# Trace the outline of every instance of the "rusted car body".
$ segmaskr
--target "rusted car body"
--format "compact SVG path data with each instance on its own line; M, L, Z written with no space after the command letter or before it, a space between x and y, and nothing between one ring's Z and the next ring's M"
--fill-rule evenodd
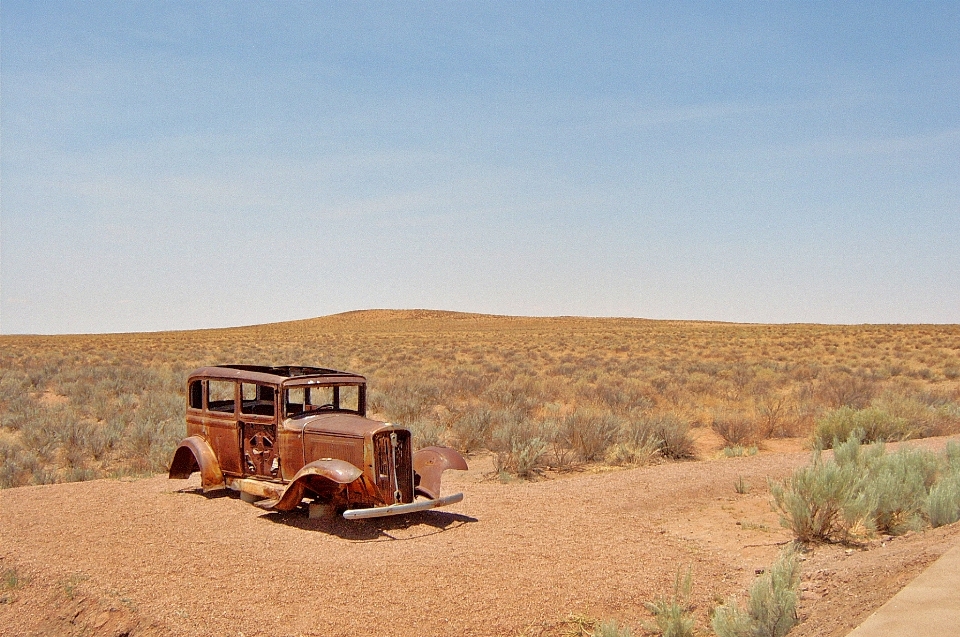
M409 428L366 418L366 378L357 374L316 367L227 365L199 368L188 377L186 414L187 436L176 449L169 471L170 479L184 479L199 470L202 490L233 489L263 509L289 511L309 500L332 511L340 511L348 519L395 515L439 507L461 501L462 493L440 497L440 476L445 469L467 470L467 464L459 453L448 447L429 447L413 452Z

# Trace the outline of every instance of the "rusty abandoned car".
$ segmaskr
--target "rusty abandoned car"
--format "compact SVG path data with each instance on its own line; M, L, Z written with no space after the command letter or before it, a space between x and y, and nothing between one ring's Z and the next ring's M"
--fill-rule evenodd
M187 436L177 447L169 471L170 479L185 479L199 470L203 492L224 489L238 490L243 498L266 510L290 511L311 499L311 511L338 512L350 519L396 515L445 506L462 500L462 492L440 497L441 474L447 469L467 470L465 459L453 448L433 446L413 452L409 428L366 418L366 378L356 374L314 367L226 365L200 368L188 377L186 415Z

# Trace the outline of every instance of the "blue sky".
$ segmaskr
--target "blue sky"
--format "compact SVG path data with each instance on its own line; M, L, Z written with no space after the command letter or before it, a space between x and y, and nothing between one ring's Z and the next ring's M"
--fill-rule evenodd
M363 308L427 308L524 315L579 315L764 322L881 323L960 323L960 3L691 3L423 2L399 3L111 2L43 3L3 0L0 13L0 329L5 333L113 332L228 326L298 319Z

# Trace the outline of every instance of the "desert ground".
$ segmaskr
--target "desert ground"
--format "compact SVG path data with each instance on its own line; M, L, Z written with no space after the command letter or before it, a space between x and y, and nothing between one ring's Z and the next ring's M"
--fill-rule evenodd
M641 635L651 616L644 604L671 595L677 574L692 571L694 612L703 635L712 609L732 597L743 600L752 582L793 538L771 507L770 485L811 461L810 443L821 428L868 416L910 444L938 450L960 435L960 326L873 326L757 325L617 319L501 317L426 311L370 311L246 328L143 334L0 336L0 635L438 635L577 636L592 620L615 619ZM230 495L203 496L196 481L169 481L162 472L183 430L183 380L193 367L218 363L299 364L344 368L368 376L372 416L410 425L419 444L448 443L468 455L471 471L445 474L444 492L464 491L464 501L445 510L369 521L311 520L302 512L269 514ZM870 534L859 544L815 544L803 553L800 622L790 635L842 636L960 539L957 523L898 536ZM519 466L510 454L520 444L542 450L529 466ZM652 426L673 441L634 453Z
M16 571L22 583L0 603L0 633L30 635L428 635L576 635L576 617L614 618L639 633L650 617L643 604L671 593L677 569L693 569L693 606L704 632L710 609L729 596L740 596L791 538L770 508L767 479L780 479L810 459L807 451L790 450L625 469L573 472L532 481L496 480L490 455L471 457L471 471L445 474L444 492L464 491L464 501L448 509L377 521L311 520L303 512L267 513L230 495L204 496L195 479L174 482L163 476L14 488L0 491L0 568ZM820 545L809 548L802 565L801 621L791 636L843 636L960 539L958 524L898 537L879 537L860 546ZM947 438L910 442L939 450ZM739 495L733 486L742 477L752 488ZM707 449L717 441L703 440L700 447Z

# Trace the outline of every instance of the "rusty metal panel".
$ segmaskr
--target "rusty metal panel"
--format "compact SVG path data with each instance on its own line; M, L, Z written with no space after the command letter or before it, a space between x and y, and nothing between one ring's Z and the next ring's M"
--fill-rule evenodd
M303 433L302 428L289 426L290 422L288 421L281 425L278 434L278 448L281 459L281 477L285 480L291 480L294 476L305 464L304 455Z
M359 437L353 437L322 434L308 431L304 436L304 459L306 463L325 458L330 458L343 460L363 470L363 439Z
M216 417L209 414L203 418L204 435L218 458L222 470L226 473L242 474L239 444L239 434L236 422L231 414L226 414L222 417Z
M176 451L167 477L175 479L186 479L195 471L199 470L201 474L201 485L204 491L224 488L224 477L213 451L205 439L199 436L190 436L182 441Z
M417 451L413 456L413 468L417 478L416 493L435 500L440 496L441 475L446 469L464 470L468 469L465 459L454 449L447 447L430 446Z
M243 455L244 473L270 479L278 478L280 474L280 459L278 452L276 425L268 424L243 422Z

